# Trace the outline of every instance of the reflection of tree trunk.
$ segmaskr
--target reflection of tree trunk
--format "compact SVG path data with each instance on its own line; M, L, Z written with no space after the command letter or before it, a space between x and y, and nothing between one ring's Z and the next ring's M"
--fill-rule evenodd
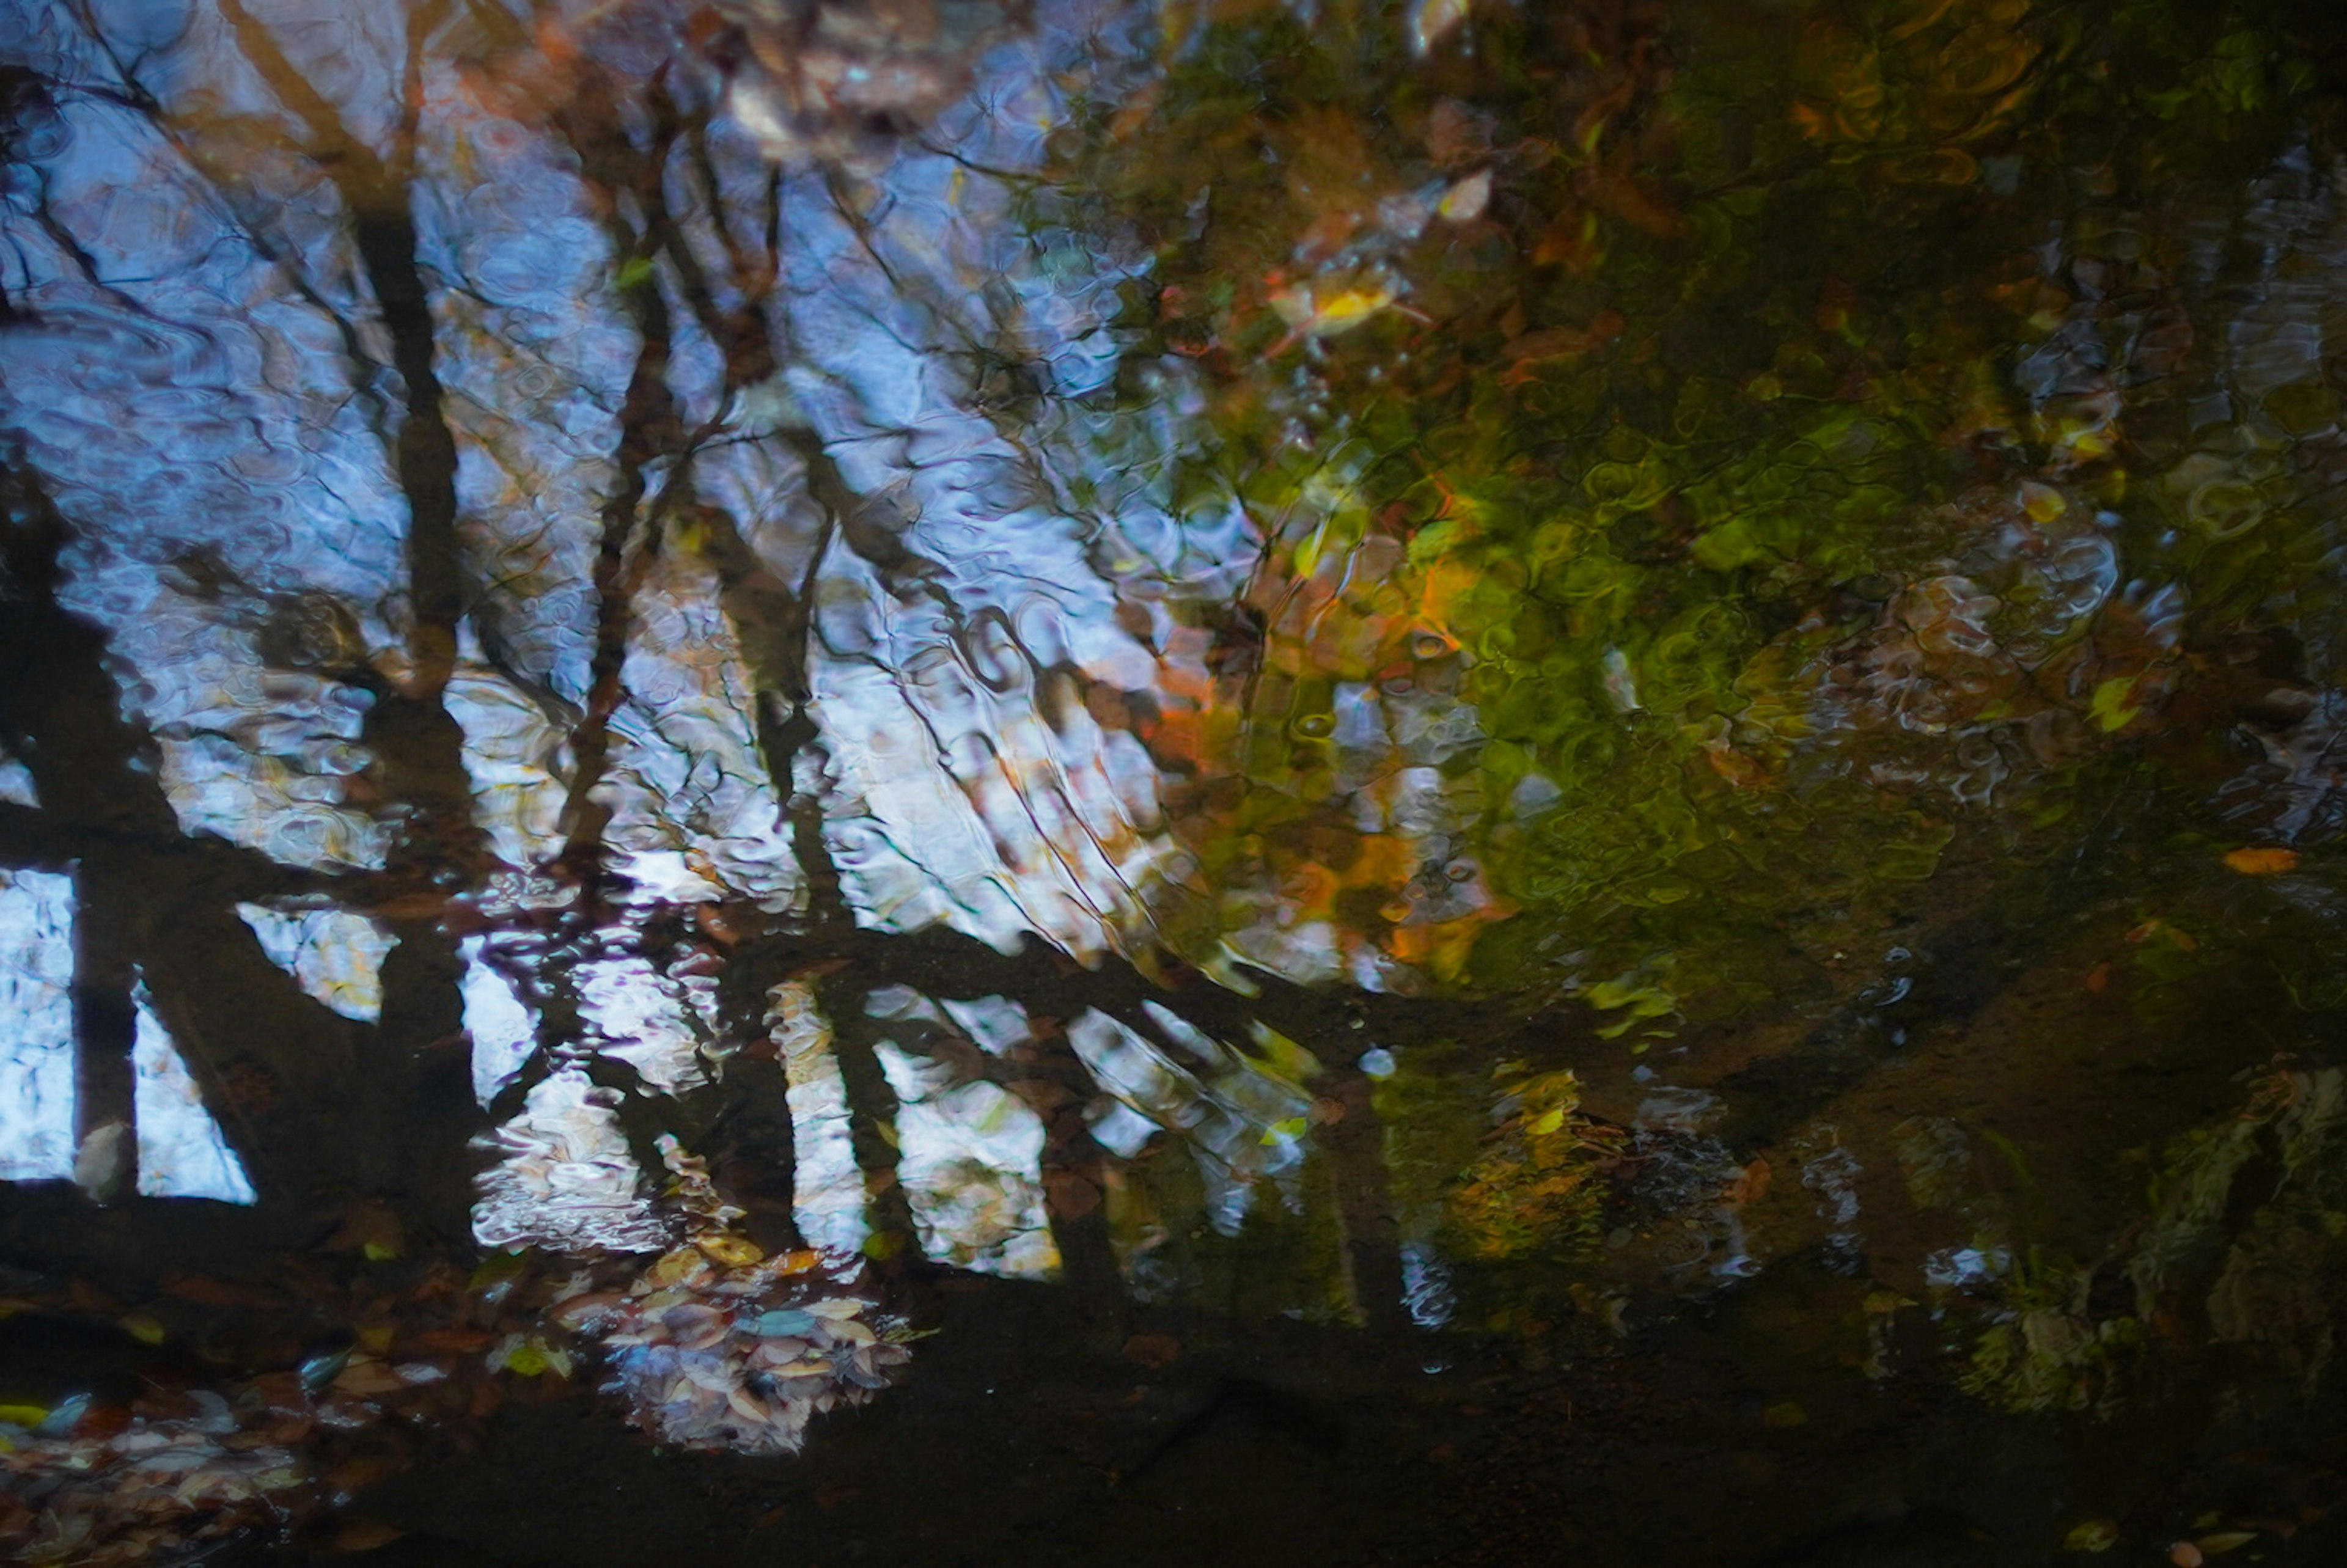
M885 1262L917 1254L917 1237L907 1195L900 1179L897 1123L899 1103L875 1050L879 1032L866 1009L866 993L860 986L825 987L822 1000L832 1027L833 1048L841 1076L848 1112L852 1155L864 1181L871 1255Z
M786 1073L771 1040L760 1040L736 1053L728 1062L723 1091L727 1098L703 1143L709 1165L723 1197L747 1212L743 1225L749 1237L769 1252L797 1248L805 1244L795 1221L795 1142L788 1102Z
M1105 1173L1108 1153L1093 1137L1084 1112L1099 1090L1056 1021L1038 1019L1036 1038L1004 1053L999 1081L1040 1117L1045 1132L1040 1162L1047 1212L1065 1284L1103 1310L1121 1307L1123 1288L1108 1222Z
M372 1119L355 1113L355 1042L364 1031L300 991L295 982L272 964L218 889L198 889L156 910L138 961L156 1012L261 1202L308 1207L324 1186L367 1185L384 1170L386 1150L367 1130Z
M76 1177L97 1195L108 1198L136 1195L138 1173L134 1106L136 1018L129 953L138 938L130 927L136 906L103 861L85 863L77 872L72 995L77 1061L74 1133L77 1154Z
M1382 1125L1372 1102L1370 1080L1356 1070L1339 1070L1320 1074L1310 1086L1315 1091L1315 1142L1333 1182L1348 1299L1356 1319L1373 1330L1392 1330L1405 1325L1399 1232L1384 1159Z
M496 861L474 817L463 732L442 701L456 663L464 591L456 490L457 452L435 363L436 330L412 213L411 182L421 102L421 48L446 8L441 0L425 0L409 18L402 114L386 157L343 123L333 105L282 52L269 28L235 0L223 0L220 10L247 60L307 128L314 155L347 208L358 257L379 311L405 399L389 456L407 511L408 671L398 683L379 682L362 740L375 755L384 790L415 812L388 867L397 877L457 869L471 882L492 868ZM405 924L384 973L384 1011L352 1099L372 1141L413 1151L404 1179L437 1230L457 1224L449 1163L440 1141L469 1120L457 987L463 969L453 941L428 920Z
M766 1015L771 990L765 968L751 955L741 955L720 976L717 997L721 1026L733 1048L726 1059L722 1091L724 1101L704 1143L708 1163L722 1195L747 1212L743 1225L752 1240L771 1252L805 1245L795 1220L797 1154L794 1124L787 1097L788 1076Z
M671 323L667 304L657 285L620 289L621 302L637 333L637 349L620 412L612 479L602 505L595 567L596 637L589 662L583 717L570 737L574 768L559 823L565 840L559 865L583 889L585 915L593 919L601 896L603 839L611 810L594 794L609 769L613 720L626 699L624 667L634 628L636 598L661 548L662 521L670 495L689 475L692 447L681 445L676 408L667 381L671 357ZM631 188L648 210L661 206L660 179L674 133L663 123L644 155L582 132L572 136L572 146L590 178L612 189ZM614 207L607 226L614 254L630 264L649 263L645 243ZM676 460L669 479L647 505L649 467L665 453Z
M400 940L386 957L382 970L383 1009L377 1028L361 1056L358 1095L380 1094L392 1112L381 1122L390 1160L414 1215L453 1249L468 1245L473 1187L470 1163L460 1154L481 1117L474 1098L462 1015L461 989L464 963L456 942L429 921L413 921L395 927Z

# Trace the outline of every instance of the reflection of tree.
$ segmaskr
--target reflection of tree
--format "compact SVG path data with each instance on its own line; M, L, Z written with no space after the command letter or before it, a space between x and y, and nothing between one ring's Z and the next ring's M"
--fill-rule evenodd
M1127 871L1140 840L1101 835L1058 758L937 722L954 694L1039 706L1040 743L1112 696L1085 654L1036 650L1017 603L971 598L977 571L948 564L923 533L919 425L872 422L858 365L801 340L845 331L825 282L847 269L878 278L903 320L860 326L988 384L990 346L1036 335L1015 286L970 299L893 263L874 216L897 192L836 162L777 169L715 114L750 67L686 48L650 76L620 68L627 27L672 28L649 7L589 19L550 79L507 91L454 56L517 47L502 15L427 0L327 70L315 36L225 0L216 21L159 53L107 34L96 15L42 72L38 101L200 196L250 265L191 270L186 289L274 291L259 314L217 294L204 304L305 383L338 384L336 462L377 471L333 504L396 519L396 566L364 583L325 565L301 521L282 560L126 511L32 416L9 477L7 669L0 743L32 764L43 803L0 817L9 863L77 868L83 1134L128 1121L132 983L140 978L258 1193L260 1221L298 1229L319 1206L376 1194L455 1244L470 1195L460 1150L483 1122L467 1095L459 992L469 952L509 983L535 1019L536 1044L487 1109L510 1121L556 1076L583 1076L647 1173L671 1136L703 1159L762 1247L795 1247L794 1122L770 1010L794 987L826 1015L876 1258L915 1240L886 1053L908 1052L954 1083L986 1083L1040 1126L1042 1209L1066 1280L1104 1299L1119 1293L1113 1154L1092 1132L1112 1096L1069 1035L1079 1020L1112 1019L1181 1073L1205 1072L1204 1051L1253 1054L1263 1025L1293 1042L1342 1232L1354 1314L1381 1323L1398 1312L1400 1276L1374 1112L1351 1027L1409 1004L1321 995L1264 975L1244 997L1179 965L1097 950L1148 912ZM819 691L819 671L859 665L889 683L1002 865L1068 883L1096 920L1082 965L1032 934L985 940L939 923L875 923L865 862L843 864L836 752L858 715ZM471 276L459 210L485 190L482 160L522 143L568 183L570 231L598 236L604 261L580 273L606 354L566 366L512 330L528 292ZM275 682L251 720L139 729L108 665L141 643L76 573L190 614L214 652ZM305 866L180 830L190 801L153 758L197 742L266 783L279 777L346 827ZM268 965L236 917L237 904L359 911L392 937L375 1021L334 1017ZM703 724L645 695L653 671L694 706L739 700L747 767L794 864L782 882L706 822L661 819L669 756L701 768ZM695 1063L663 1088L644 1061L599 1048L594 966L632 950L672 994L697 986ZM867 999L892 986L944 1002L1015 999L1034 1025L1023 1039L982 1050L950 1022L911 1028L874 1017ZM358 712L348 766L292 774L268 760L280 698ZM47 185L13 209L97 290L102 252L139 248L135 230L80 246L73 207ZM988 461L989 506L1054 506L1051 457L1011 444ZM634 864L651 825L699 877L693 902L647 897ZM480 787L489 713L524 789L549 802L500 822ZM71 341L56 278L26 261L10 309ZM658 637L681 610L712 610L722 643L698 665ZM861 603L918 634L842 639L825 620ZM568 400L595 412L559 426L518 414ZM968 53L921 58L944 81L968 71ZM136 292L107 284L103 305L145 315ZM164 553L162 574L122 563Z

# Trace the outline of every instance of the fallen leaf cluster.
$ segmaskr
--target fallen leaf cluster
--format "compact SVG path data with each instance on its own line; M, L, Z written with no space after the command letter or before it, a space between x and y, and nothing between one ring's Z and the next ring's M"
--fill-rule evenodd
M856 1288L862 1266L853 1258L826 1266L815 1252L790 1252L765 1258L737 1240L724 1247L686 1246L668 1254L623 1291L600 1290L584 1275L556 1296L549 1317L607 1351L612 1378L604 1387L627 1398L638 1426L678 1446L764 1454L796 1452L815 1414L865 1402L909 1358L907 1329Z

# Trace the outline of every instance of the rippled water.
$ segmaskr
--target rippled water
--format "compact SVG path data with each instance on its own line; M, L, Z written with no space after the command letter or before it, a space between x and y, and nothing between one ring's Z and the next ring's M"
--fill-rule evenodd
M24 4L0 29L0 1535L29 1562L795 1560L1869 1563L2337 1560L2347 1458L2334 1360L2347 1263L2342 898L2341 345L2347 308L2347 36L2322 7L2250 0L1787 0L1783 5L835 0Z

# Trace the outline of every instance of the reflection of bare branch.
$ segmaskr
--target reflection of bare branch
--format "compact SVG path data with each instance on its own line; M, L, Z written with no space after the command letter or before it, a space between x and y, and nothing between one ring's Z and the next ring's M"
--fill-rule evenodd
M755 736L772 786L792 825L794 854L808 886L811 920L852 925L813 796L801 799L794 786L797 759L815 742L819 732L809 708L808 653L814 592L833 539L845 530L838 501L856 502L813 432L793 431L788 436L805 466L808 487L823 514L796 584L787 582L750 546L733 518L719 508L702 508L703 554L719 577L721 607L732 625L759 690L755 703ZM760 295L750 291L776 270L779 230L769 224L769 255L754 259L727 241L744 302L735 311L722 310L687 241L663 206L654 206L656 229L695 321L719 347L724 365L717 417L723 420L738 393L772 376L776 365ZM779 223L779 188L769 184L774 225ZM715 175L704 163L713 212L718 205Z
M123 60L87 0L77 0L73 8L87 36L113 67L118 85L110 89L81 85L77 92L138 113L211 188L211 192L241 239L275 269L293 293L335 330L344 362L350 368L354 387L387 414L375 384L381 369L361 340L355 324L333 306L268 234L237 210L234 195L248 185L241 174L208 152L172 123L163 106L138 77L138 60Z
M360 259L393 347L392 363L405 387L405 403L393 446L393 467L410 512L407 541L408 594L413 619L409 676L371 712L366 740L384 755L397 793L417 807L421 832L410 835L410 859L428 845L476 874L494 862L471 812L469 781L462 762L462 735L439 702L454 669L462 602L457 531L456 452L434 363L436 332L409 203L420 97L405 101L388 159L349 131L335 109L239 0L222 0L220 10L247 61L310 131L312 153L342 197ZM419 70L422 41L446 14L446 0L425 0L408 18L409 50L404 71L412 81Z
M639 346L621 412L614 478L603 504L600 543L593 575L596 601L596 629L583 718L571 735L574 772L559 824L565 841L559 864L583 886L590 913L597 897L603 835L610 810L593 796L609 769L611 723L625 698L623 668L634 622L634 601L659 548L660 510L643 508L647 466L659 457L674 425L673 405L665 383L670 347L666 310L654 287L623 289L638 329Z
M394 896L392 882L367 872L339 876L284 866L259 853L210 835L191 839L175 829L169 837L150 838L125 824L74 821L40 808L0 803L0 867L63 871L77 860L103 854L141 858L175 883L199 882L219 887L231 900L254 902L323 896L363 911L374 902Z
M767 1020L770 990L755 982L747 967L726 966L719 975L717 993L718 1016L731 1049L720 1088L725 1102L701 1144L724 1196L746 1211L745 1225L753 1241L774 1251L804 1245L795 1217L797 1150L786 1072Z
M693 460L723 430L734 393L765 377L774 368L755 302L764 288L763 265L733 242L716 197L716 177L708 161L704 123L684 128L670 95L655 81L648 96L657 123L650 148L640 154L586 126L569 125L569 141L591 180L607 190L629 190L645 219L639 233L614 212L610 226L623 275L643 269L645 277L625 281L619 292L638 333L639 350L621 411L616 480L605 503L595 575L598 617L586 716L571 741L578 765L562 816L566 842L562 862L584 881L609 819L591 794L608 769L610 723L624 698L621 672L632 629L634 599L661 547L663 528L689 491ZM667 385L671 332L668 304L650 270L655 256L664 256L678 272L681 291L724 356L725 370L715 413L689 435L680 429L674 399ZM742 279L745 304L731 314L719 311L690 245L669 211L665 187L672 149L685 138L712 191L711 220ZM671 462L657 492L646 500L647 471L663 456ZM775 787L787 794L788 774Z
M136 885L124 886L120 864L101 859L85 863L77 869L72 998L76 1047L75 1139L80 1155L76 1174L87 1187L111 1186L124 1197L138 1192L134 1050L136 1040L132 952L148 939ZM85 1168L95 1155L113 1167L101 1173Z
M56 217L48 203L46 171L35 170L36 182L42 188L35 198L30 214L36 227L73 265L89 285L113 305L138 317L154 320L155 313L115 283L99 276L96 260L70 230Z

